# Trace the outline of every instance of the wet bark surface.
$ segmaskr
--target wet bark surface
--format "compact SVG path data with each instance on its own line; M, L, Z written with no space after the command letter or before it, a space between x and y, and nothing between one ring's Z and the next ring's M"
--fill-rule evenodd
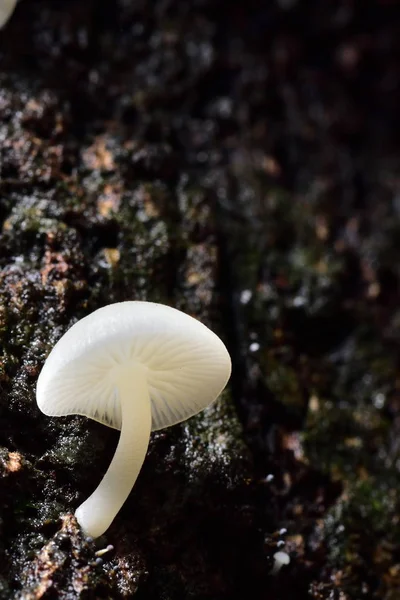
M399 32L395 1L362 2L178 0L101 1L21 0L0 38L0 598L35 599L126 598L176 600L180 599L271 598L278 600L395 599L400 596L399 412L400 408L399 213ZM153 435L145 464L131 495L106 535L98 540L84 539L72 514L96 486L112 458L119 434L83 417L47 418L36 407L35 386L43 361L64 331L80 318L104 304L130 299L162 301L196 316L219 333L229 347L233 361L232 383L217 403L190 421ZM273 576L274 554L282 549L291 556L291 564Z

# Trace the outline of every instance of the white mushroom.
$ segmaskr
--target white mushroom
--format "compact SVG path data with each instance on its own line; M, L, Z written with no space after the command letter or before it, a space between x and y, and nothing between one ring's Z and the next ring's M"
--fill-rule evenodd
M271 573L272 575L276 575L281 569L282 567L290 564L290 557L286 552L282 551L277 551L273 556L274 560L274 564L272 568Z
M230 377L231 363L227 349L219 337L199 321L173 308L156 303L131 301L109 305L94 312L73 325L53 348L40 374L37 385L37 404L47 416L62 416L70 414L84 415L121 431L118 446L108 470L97 488L75 513L78 521L87 535L98 537L106 531L128 496L138 476L146 454L151 430L157 430L183 421L202 410L218 397Z
M14 10L17 2L17 0L0 0L0 29L4 26L10 17Z

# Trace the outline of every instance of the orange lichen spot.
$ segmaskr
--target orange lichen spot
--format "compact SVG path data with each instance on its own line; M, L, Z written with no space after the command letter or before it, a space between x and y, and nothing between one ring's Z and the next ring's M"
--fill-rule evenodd
M105 248L104 251L104 255L108 264L112 267L116 266L120 259L120 253L118 249L114 248Z
M6 469L7 467L8 472L17 472L21 469L22 465L21 461L22 459L22 455L17 452L10 452L8 456L8 460L6 464Z
M155 204L151 195L148 191L145 190L143 196L143 204L146 215L150 218L158 218L160 215L159 211Z
M348 437L344 439L344 445L349 448L361 448L362 446L362 441L360 437L356 437L354 436L352 437Z
M324 241L328 238L329 234L329 228L326 219L322 216L318 216L316 219L316 226L315 224L316 235L319 240Z
M106 141L102 136L98 136L92 145L83 151L83 159L85 164L89 169L96 170L103 170L110 171L114 169L115 165L112 154L106 147Z
M50 250L46 250L44 259L45 265L41 272L42 285L46 285L51 274L52 275L57 275L59 280L61 274L62 275L68 271L69 266L64 259L61 253L55 252L51 252Z
M306 457L305 459L303 447L301 442L299 434L295 432L291 433L285 433L282 437L282 447L286 450L292 451L296 459L303 462L306 462Z
M119 189L112 185L108 184L104 187L103 193L100 196L97 203L98 211L101 216L105 217L109 217L112 212L116 212L119 208L121 196Z
M373 299L377 298L380 295L381 289L380 283L376 281L374 282L373 282L368 286L367 295L368 298Z
M282 171L280 166L276 159L274 157L267 155L268 156L264 156L262 163L264 171L269 175L273 177L277 177L281 175Z
M309 410L314 413L319 411L320 406L319 399L315 394L311 396L309 402Z
M204 277L202 277L202 274L197 272L192 272L188 274L187 280L189 285L196 285L200 283Z

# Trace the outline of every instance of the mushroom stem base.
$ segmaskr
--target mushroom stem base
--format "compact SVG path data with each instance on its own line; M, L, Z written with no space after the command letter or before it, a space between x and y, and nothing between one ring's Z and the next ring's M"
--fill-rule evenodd
M145 370L140 365L117 370L118 382L115 388L121 404L122 424L120 438L116 451L108 469L102 480L96 489L86 501L76 510L75 515L80 525L86 534L95 538L103 534L109 527L127 498L137 478L145 458L149 442L151 429L151 406Z

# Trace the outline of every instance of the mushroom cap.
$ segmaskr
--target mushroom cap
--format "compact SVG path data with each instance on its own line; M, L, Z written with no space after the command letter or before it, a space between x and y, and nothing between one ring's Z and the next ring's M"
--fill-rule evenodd
M10 17L15 8L17 1L18 0L0 0L0 29L4 26Z
M282 564L282 565L286 565L290 564L290 557L286 552L282 551L277 551L273 556L274 560Z
M106 306L95 311L74 324L55 345L45 363L38 379L36 395L39 408L48 416L62 416L70 414L84 415L116 429L122 429L121 410L115 375L116 369L132 366L132 402L135 402L135 365L143 368L147 379L152 411L152 431L181 422L199 412L214 401L225 387L231 372L231 361L227 350L220 338L198 320L174 308L152 302L128 301Z

